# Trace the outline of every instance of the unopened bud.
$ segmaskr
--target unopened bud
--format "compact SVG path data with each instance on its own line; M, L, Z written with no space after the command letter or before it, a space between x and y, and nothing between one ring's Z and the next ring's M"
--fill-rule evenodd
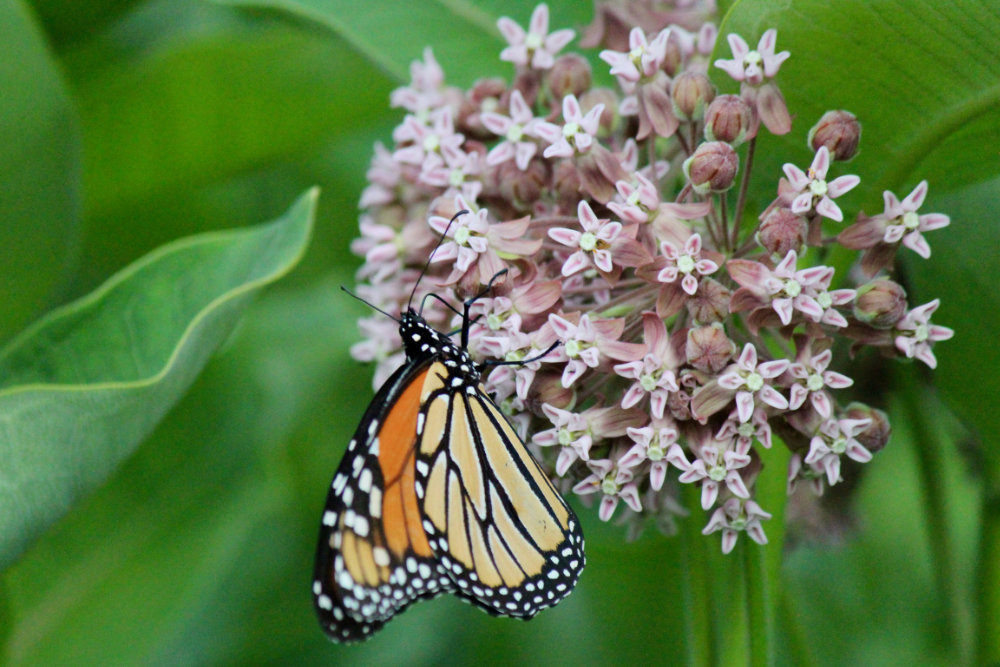
M687 361L694 367L707 373L717 373L727 366L736 350L735 344L727 337L721 323L714 323L708 326L696 327L689 329L685 346L685 353Z
M562 160L556 164L553 173L553 186L557 196L557 201L563 211L576 211L581 197L580 190L582 182L577 167L569 160Z
M575 393L573 389L563 387L560 373L548 371L539 371L535 376L529 392L529 401L539 405L547 403L557 408L564 409L570 408L575 403Z
M891 436L891 426L885 412L858 402L853 402L847 406L845 417L849 419L871 419L871 425L853 437L864 446L873 454L883 449Z
M686 305L688 312L695 322L702 324L724 321L730 313L729 306L732 295L731 291L719 282L711 278L702 278L699 284L698 290L694 296L689 297L686 301Z
M733 186L739 165L739 158L732 146L721 141L713 141L700 144L691 156L683 164L683 171L695 192L702 195L711 192L724 192Z
M682 121L700 120L704 117L706 107L712 102L716 95L716 90L706 75L700 72L686 71L679 75L671 82L670 91L674 114Z
M822 146L826 146L832 159L842 161L851 159L857 154L861 131L861 126L856 117L848 111L840 110L826 112L808 134L808 144L815 152Z
M776 206L767 213L758 230L755 237L758 243L773 256L785 257L790 250L800 252L805 242L807 227L805 219L787 208Z
M739 96L726 94L715 97L708 106L705 112L705 136L710 141L720 141L732 144L739 144L743 142L753 125L753 109Z
M587 60L578 54L566 54L557 58L547 74L548 85L555 99L561 99L567 95L572 94L578 97L590 88L592 81L591 66Z
M521 209L527 209L532 204L540 199L543 188L548 184L550 171L548 162L537 157L531 160L525 170L520 170L514 160L509 160L497 167L495 177L497 189L502 197L517 204Z
M890 329L903 317L907 310L906 293L902 286L891 280L884 278L880 278L864 285L857 290L853 305L853 312L855 319L876 329Z

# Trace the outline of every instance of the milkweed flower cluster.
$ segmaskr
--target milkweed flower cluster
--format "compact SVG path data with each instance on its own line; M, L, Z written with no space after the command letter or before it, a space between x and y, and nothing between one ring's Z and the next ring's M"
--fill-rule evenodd
M762 211L750 212L745 201L758 133L789 134L793 121L779 86L781 69L795 64L772 28L759 36L755 49L739 34L725 37L733 57L711 59L718 32L709 19L713 3L681 2L673 12L631 11L629 3L602 5L584 40L608 67L617 87L596 87L587 59L563 50L576 38L572 29L551 30L547 5L536 7L526 29L507 17L498 26L508 45L498 57L515 68L509 79L484 78L466 90L446 85L444 71L429 48L411 68L412 83L394 92L390 101L405 113L389 147L377 145L361 202L359 295L392 315L406 307L423 268L416 296L428 321L442 331L456 327L455 314L443 305L476 296L504 268L508 272L474 304L469 351L485 365L485 386L564 489L598 501L600 519L623 516L635 526L648 517L665 528L683 513L680 492L685 485L698 485L707 534L721 532L723 552L730 552L741 533L763 544L770 513L755 500L760 475L784 475L790 495L800 487L817 494L842 481L845 459L864 464L887 443L890 431L885 413L848 399L853 379L833 369L866 347L935 367L934 346L953 332L930 321L940 301L911 305L891 269L901 247L929 258L928 233L948 225L948 216L921 210L929 186L923 181L903 200L886 191L882 213L849 223L838 198L861 182L843 166L858 150L861 124L847 111L828 111L807 134L812 160L785 164L781 174L753 173L774 186L774 200ZM375 381L380 384L401 362L393 324L376 313L360 322L367 339L352 350L357 359L378 362ZM860 253L856 270L839 271L823 262L835 243ZM766 453L775 446L791 450L788 470L767 469ZM718 94L725 81L739 82L739 94ZM489 360L525 363L490 367ZM430 291L444 299L420 299Z

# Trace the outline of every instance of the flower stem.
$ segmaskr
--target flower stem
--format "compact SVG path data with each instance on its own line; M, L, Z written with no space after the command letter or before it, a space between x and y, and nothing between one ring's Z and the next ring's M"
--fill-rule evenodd
M684 546L686 581L689 582L690 600L686 600L688 612L685 616L688 641L687 665L720 665L718 648L720 640L719 635L722 616L718 608L718 600L714 594L713 581L715 571L710 547L714 548L712 541L701 534L702 518L700 509L695 509L692 514L681 521L681 530ZM700 491L692 485L685 485L682 489L685 505L694 508L699 508Z
M742 175L739 194L732 219L733 227L730 247L737 248L739 239L739 230L744 211L755 152L756 142L756 136L748 142L747 154Z
M988 471L984 476L984 491L982 501L981 521L983 528L979 544L978 565L974 589L976 593L976 620L978 624L975 634L977 640L975 648L976 655L975 664L1000 664L1000 482L995 475Z
M949 440L942 433L942 429L929 421L928 417L938 412L927 407L935 401L927 395L925 383L912 365L899 371L903 378L899 386L904 388L902 393L912 430L918 461L920 480L924 495L923 507L927 518L931 556L941 604L946 611L943 620L947 633L962 659L959 664L969 664L969 640L963 641L963 626L969 627L968 608L964 602L953 555L952 538L948 529L948 500L944 485L942 443ZM980 590L979 603L991 596L995 598L986 616L980 616L980 621L994 618L1000 598L996 592ZM1000 648L1000 638L994 638L994 651Z

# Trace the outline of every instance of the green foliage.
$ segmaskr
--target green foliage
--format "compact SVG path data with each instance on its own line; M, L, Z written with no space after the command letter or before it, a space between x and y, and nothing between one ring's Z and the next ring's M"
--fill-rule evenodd
M905 196L923 177L931 181L926 210L951 214L952 227L930 236L932 260L912 257L905 269L916 302L942 297L935 320L956 330L956 337L938 348L937 395L891 399L889 391L920 379L880 372L858 382L867 399L889 411L896 430L889 446L865 471L852 509L858 520L839 546L804 545L782 556L780 530L767 528L773 544L721 558L716 539L698 534L706 518L697 507L674 539L649 531L635 544L582 507L589 565L575 594L529 624L492 618L450 599L415 606L363 647L330 646L315 625L308 588L318 516L332 472L371 393L370 374L348 358L360 306L338 291L357 265L348 250L373 140L387 142L402 113L388 108L389 91L406 81L409 63L431 44L451 83L465 87L481 76L510 76L494 21L504 13L525 24L534 0L443 0L415 3L320 0L0 0L0 344L0 522L0 662L15 664L371 663L554 663L723 662L742 651L766 663L756 639L728 629L774 624L778 664L970 663L977 604L981 637L999 637L988 592L998 590L997 515L979 496L995 497L1000 477L997 348L998 291L988 287L1000 228L994 218L1000 161L992 134L1000 124L998 18L981 2L748 1L729 3L716 56L729 57L724 35L736 31L753 43L767 27L778 27L778 48L792 51L778 79L796 119L790 136L760 142L750 203L759 210L771 200L782 162L809 163L805 131L828 108L846 108L863 120L862 153L833 172L863 176L844 207L879 211L884 188ZM252 303L247 297L291 269L309 234L312 197L288 204L316 183L323 188L313 241L299 268ZM549 1L553 27L585 27L591 3ZM970 433L982 436L976 478L954 445ZM279 218L269 226L184 237ZM981 638L981 657L1000 659Z

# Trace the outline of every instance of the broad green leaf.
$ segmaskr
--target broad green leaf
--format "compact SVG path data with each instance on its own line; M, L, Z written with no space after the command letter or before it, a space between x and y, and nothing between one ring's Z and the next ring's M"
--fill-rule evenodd
M312 639L321 652L330 649L313 618L305 573L315 545L315 526L334 466L353 430L356 405L333 397L338 393L371 394L370 382L338 342L356 336L355 314L365 309L338 289L339 280L328 280L297 288L284 281L248 306L235 333L209 363L184 398L144 444L95 495L78 505L2 576L12 611L4 623L11 635L0 655L2 664L64 664L88 661L110 664L204 664L266 662L275 643L274 661ZM302 477L305 494L295 492ZM237 655L245 643L247 656Z
M346 46L310 24L294 24L274 16L244 13L199 0L155 0L142 4L99 33L64 53L67 69L75 81L81 116L86 130L85 211L88 221L110 217L131 221L135 205L192 196L190 190L273 170L319 151L330 139L364 126L386 102L390 86L379 73ZM147 229L133 225L120 230L132 244L148 242Z
M499 53L506 45L496 26L498 17L508 16L526 28L533 9L538 3L533 0L502 2L495 0L437 0L402 4L393 0L377 0L365 3L365 11L357 11L357 5L347 0L215 0L221 4L273 8L324 25L401 83L409 80L409 64L421 58L425 47L432 46L436 57L442 65L449 84L468 86L478 79L493 76L510 76L514 66L499 60ZM584 3L550 3L550 30L572 27L580 34L583 22L590 20L593 8Z
M0 489L0 566L9 565L40 533L101 482L127 457L186 389L213 351L224 341L254 293L290 270L302 254L310 232L316 191L303 196L284 218L258 228L211 234L182 240L160 249L123 270L92 294L50 314L16 339L0 355Z
M98 30L110 20L145 0L30 0L34 10L57 46L86 36Z
M17 0L0 0L0 178L0 284L0 293L3 297L0 313L0 344L40 313L51 300L63 277L64 261L72 254L77 233L80 173L80 142L78 117L60 75L58 65L50 55L42 33L25 6Z

